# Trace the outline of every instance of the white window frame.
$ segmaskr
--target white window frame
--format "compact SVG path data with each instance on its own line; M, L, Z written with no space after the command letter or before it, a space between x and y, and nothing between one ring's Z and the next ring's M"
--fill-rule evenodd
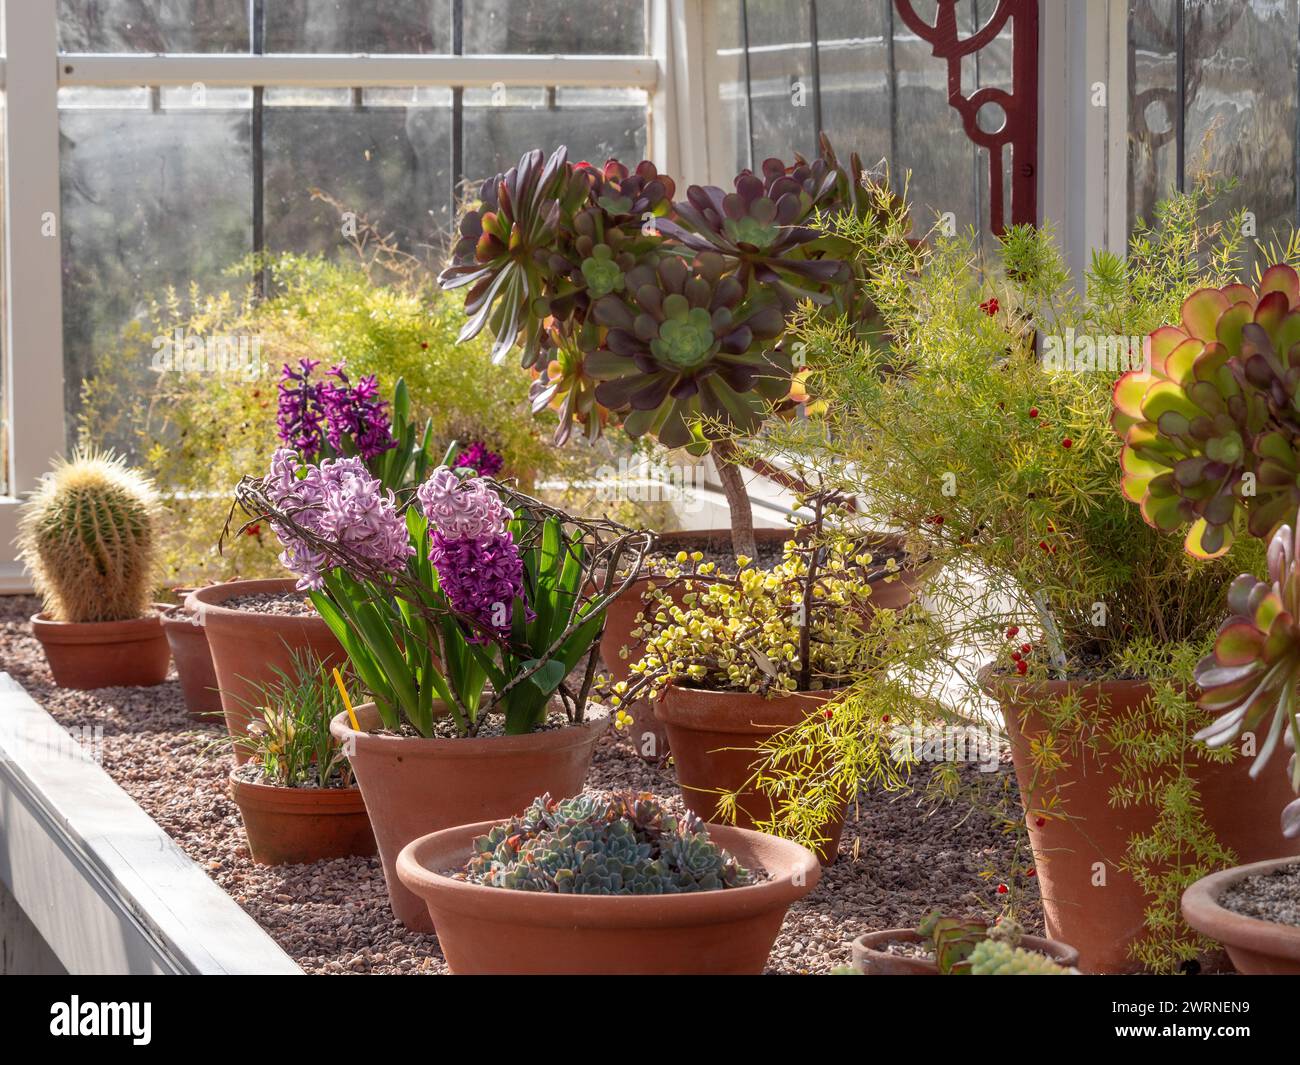
M648 55L642 56L557 55L59 54L57 48L57 0L3 0L2 20L7 59L0 60L0 87L5 91L3 252L5 313L3 411L8 448L4 481L9 494L0 496L0 593L26 590L31 586L13 556L17 506L65 447L58 91L61 87L181 86L294 87L542 87L555 85L645 90L648 100L648 154L659 166L689 182L709 180L708 135L695 103L704 91L704 57L695 44L706 36L707 0L647 0Z

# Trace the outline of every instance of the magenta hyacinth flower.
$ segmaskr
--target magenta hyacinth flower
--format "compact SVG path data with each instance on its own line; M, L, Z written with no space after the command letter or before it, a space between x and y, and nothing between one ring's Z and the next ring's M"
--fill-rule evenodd
M388 572L399 573L415 550L411 545L405 521L399 513L393 493L383 487L358 458L327 460L317 465L303 463L292 449L280 448L273 457L267 484L269 498L280 509L290 512L296 522L331 544L335 544ZM280 557L282 564L299 576L297 587L304 590L323 588L324 573L348 560L328 549L315 549L275 522L270 523L285 549Z
M318 385L311 381L311 376L319 360L302 358L296 371L287 363L283 365L281 379L278 385L278 408L277 423L279 439L286 445L297 450L309 458L314 457L321 448L323 412L319 402Z
M319 396L326 422L326 437L334 451L343 451L343 435L350 436L363 459L371 459L397 446L390 430L390 419L386 410L387 402L379 397L376 375L362 376L355 386L351 386L343 365L330 368L328 374L338 382L324 382L319 385Z
M456 457L454 465L459 469L468 469L481 477L493 477L504 467L504 458L500 454L490 450L483 441L475 441Z

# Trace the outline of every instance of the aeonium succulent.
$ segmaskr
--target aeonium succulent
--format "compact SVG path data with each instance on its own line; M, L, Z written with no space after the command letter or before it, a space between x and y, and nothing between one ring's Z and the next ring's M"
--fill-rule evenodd
M1140 505L1147 523L1168 533L1189 526L1185 542L1189 554L1211 559L1227 552L1243 515L1251 535L1267 538L1300 502L1300 467L1295 456L1300 427L1297 399L1300 373L1300 278L1290 266L1276 265L1263 273L1257 290L1238 284L1196 291L1183 304L1180 324L1159 329L1147 341L1148 368L1126 374L1115 386L1113 425L1126 442L1121 455L1124 496Z
M1254 732L1267 722L1267 733L1249 773L1256 777L1271 759L1280 741L1292 751L1289 768L1293 789L1300 793L1300 764L1294 752L1300 748L1300 701L1296 698L1300 680L1300 567L1297 563L1296 531L1286 524L1274 534L1268 550L1268 578L1262 581L1249 574L1240 575L1229 588L1228 603L1232 615L1220 627L1212 653L1197 666L1195 679L1202 690L1200 705L1221 715L1196 736L1214 748L1232 743L1245 732ZM1283 811L1283 832L1289 837L1300 835L1300 799L1295 800Z
M654 266L640 266L627 274L628 299L610 294L595 303L595 319L607 329L603 348L586 356L584 372L598 381L594 397L607 408L627 411L623 426L633 438L652 432L667 448L697 444L710 423L720 423L750 434L760 425L768 404L789 394L792 368L788 359L769 349L769 343L783 331L784 319L778 306L756 294L751 296L736 276L726 273L722 257L704 253L688 264L678 257L664 257Z

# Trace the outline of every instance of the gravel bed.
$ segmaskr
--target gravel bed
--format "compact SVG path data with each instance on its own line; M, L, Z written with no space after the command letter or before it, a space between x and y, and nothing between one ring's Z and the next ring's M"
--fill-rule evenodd
M56 689L27 620L38 606L32 597L0 597L0 669L8 672L64 726L103 726L102 766L222 888L226 890L304 969L311 973L436 974L447 972L435 936L408 933L390 913L379 859L343 859L301 866L261 867L251 862L238 811L227 790L232 763L229 753L203 753L220 732L217 726L190 722L175 678L153 689L112 688L86 692ZM993 820L960 804L925 812L908 793L864 793L848 818L838 861L826 870L817 888L791 909L768 963L770 973L825 973L850 961L849 941L863 933L892 927L915 927L934 908L959 916L990 916L998 907L997 882L979 874L1011 865L1011 841ZM593 789L645 791L676 804L678 799L671 765L660 769L638 758L626 738L610 731L597 746L589 781ZM1018 915L1027 932L1042 931L1034 878L1017 886L1026 909ZM1002 773L971 775L995 788L1003 782Z
M1300 926L1300 862L1266 874L1250 876L1239 881L1223 892L1218 901L1223 908L1240 915L1280 924Z
M261 593L237 595L224 600L218 605L227 609L282 616L309 617L320 616L304 592L296 591L279 593Z

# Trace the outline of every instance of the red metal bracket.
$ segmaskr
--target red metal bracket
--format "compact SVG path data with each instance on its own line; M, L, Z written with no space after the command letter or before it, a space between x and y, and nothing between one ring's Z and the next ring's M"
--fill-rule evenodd
M908 27L931 46L933 55L947 62L949 104L958 111L968 138L989 152L990 230L999 234L1005 230L1006 202L1003 173L1003 152L1009 145L1011 185L1010 214L1011 224L1038 224L1037 198L1039 11L1038 0L1000 0L993 14L973 33L963 38L959 33L956 7L961 0L938 0L934 24L928 23L915 12L912 0L893 0L899 14ZM962 87L962 61L997 38L1009 21L1013 24L1012 90L984 86L967 95ZM1001 127L992 131L981 130L977 119L981 110L992 103L1005 115Z

